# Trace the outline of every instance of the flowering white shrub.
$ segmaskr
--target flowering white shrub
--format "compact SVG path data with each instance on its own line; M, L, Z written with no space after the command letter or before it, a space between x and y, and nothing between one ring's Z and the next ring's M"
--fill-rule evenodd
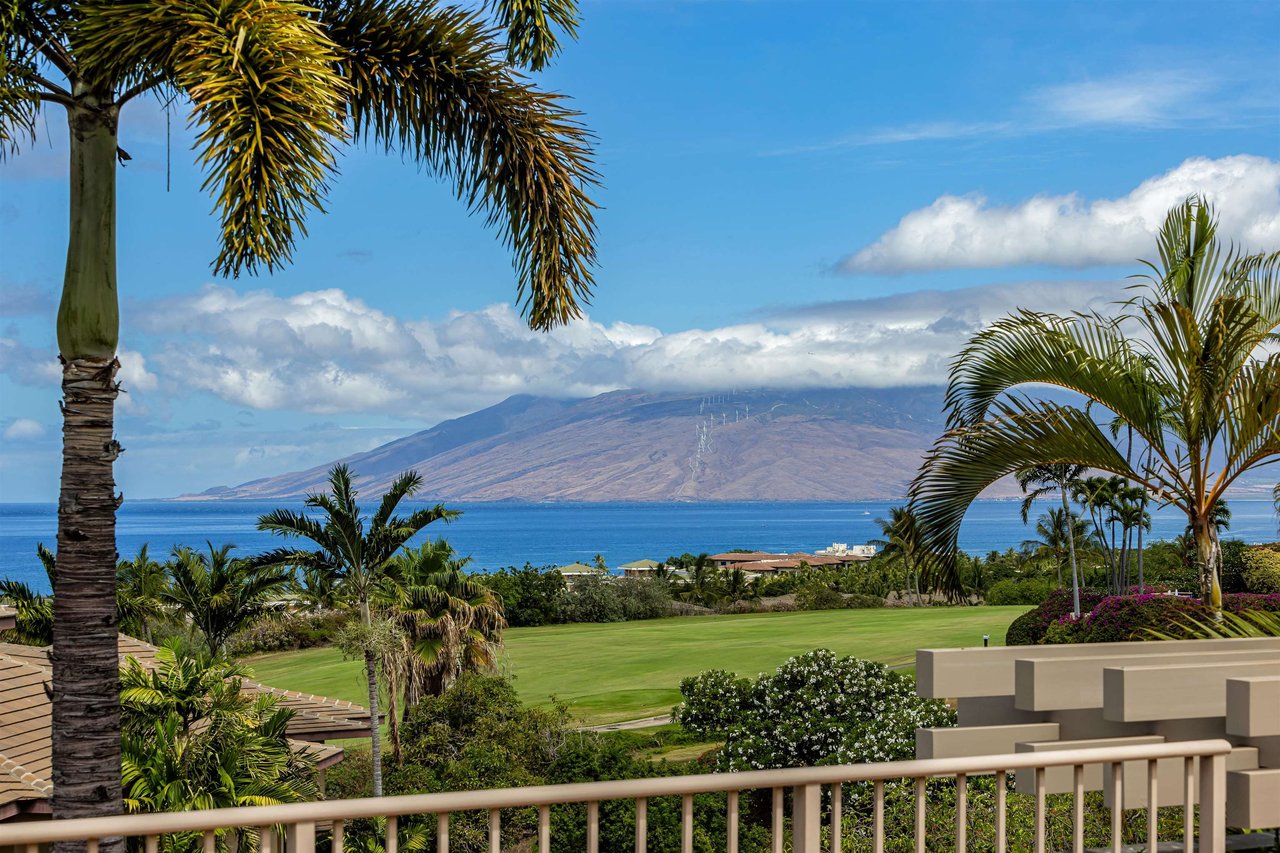
M681 682L682 703L673 710L673 718L694 736L724 738L725 744L718 757L722 770L742 770L913 759L916 728L954 725L954 712L941 702L917 697L911 677L888 670L883 664L851 657L839 658L829 650L821 649L789 659L772 674L761 674L754 683L723 671L710 671Z

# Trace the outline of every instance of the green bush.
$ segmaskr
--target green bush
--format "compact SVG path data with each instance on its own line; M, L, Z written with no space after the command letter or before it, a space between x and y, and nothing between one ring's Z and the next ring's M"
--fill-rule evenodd
M846 594L844 597L844 607L852 609L868 609L881 608L885 606L885 599L876 596L860 594Z
M819 583L807 583L796 592L795 602L798 609L806 611L840 609L845 607L844 597L837 591Z
M985 597L986 603L993 606L1030 605L1040 605L1057 586L1052 579L1026 578L1024 579L1007 579L996 582L989 588Z
M503 603L506 620L511 627L532 627L562 622L561 611L566 586L563 576L552 567L534 567L530 563L521 568L507 567L488 574L476 574L471 577L487 586L499 595Z
M1267 594L1280 593L1280 552L1262 547L1255 547L1247 549L1242 560L1243 566L1242 579L1246 592L1258 594Z
M673 710L673 719L699 736L724 737L725 743L717 758L719 769L729 771L908 759L914 757L916 728L954 725L954 713L944 703L916 696L913 678L887 669L883 664L849 657L839 658L829 650L821 649L789 659L773 673L765 673L748 685L726 672L709 672L681 683L682 703Z
M1245 564L1245 558L1249 548L1242 540L1230 539L1221 542L1220 584L1224 594L1254 591L1248 589L1244 580Z
M259 619L229 638L227 648L232 657L242 657L254 654L310 648L329 644L337 633L350 619L350 614L344 611L325 611L318 613L296 613L279 616L270 616Z

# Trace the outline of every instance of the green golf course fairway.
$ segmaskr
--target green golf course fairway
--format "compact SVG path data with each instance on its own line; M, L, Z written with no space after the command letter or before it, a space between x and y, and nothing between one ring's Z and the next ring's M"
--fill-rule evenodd
M1007 626L1028 607L981 607L844 610L679 618L603 624L577 624L507 630L501 671L512 676L525 702L543 704L553 695L567 703L573 715L589 725L666 714L679 699L679 680L709 669L727 669L749 677L773 668L791 656L818 648L897 665L911 665L917 648L981 646L983 634L989 634L993 645L1002 644ZM367 704L362 667L330 647L260 656L247 661L257 679L274 686Z

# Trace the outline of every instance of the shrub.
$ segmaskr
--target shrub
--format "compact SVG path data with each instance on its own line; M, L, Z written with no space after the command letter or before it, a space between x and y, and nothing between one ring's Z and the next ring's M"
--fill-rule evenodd
M844 607L852 609L868 609L881 608L885 607L885 599L876 596L860 594L846 594L844 597Z
M1006 637L1006 645L1028 645L1040 643L1044 639L1049 627L1057 621L1072 614L1074 607L1074 597L1071 589L1059 588L1051 591L1037 608L1019 617L1011 624ZM1105 594L1093 589L1083 587L1080 591L1081 611L1083 615L1105 598Z
M1211 618L1211 611L1198 600L1156 593L1145 593L1140 595L1114 596L1103 599L1087 614L1083 616L1079 642L1116 642L1141 639L1140 632L1148 628L1167 630L1188 618L1201 620Z
M471 577L487 586L498 594L502 600L506 619L510 627L532 627L562 622L561 613L566 586L563 576L552 567L535 567L527 563L523 568L507 567L489 574L478 574Z
M796 607L801 610L823 610L840 609L845 607L845 599L839 592L819 583L807 583L796 592L795 601Z
M659 618L671 615L672 595L666 582L658 578L636 578L624 577L615 581L624 620L638 620Z
M298 613L260 618L228 639L228 652L234 657L241 657L253 654L310 648L330 643L338 632L351 618L346 611L324 611L317 613Z
M623 621L625 617L624 608L617 586L608 578L597 576L585 576L577 579L564 595L564 602L561 613L561 621L577 623L585 622L602 623Z
M1244 591L1249 593L1264 594L1280 593L1280 552L1262 548L1250 548L1244 553L1242 561L1243 565L1242 578Z
M1253 591L1248 589L1244 577L1246 567L1245 560L1249 548L1242 540L1232 539L1221 542L1220 581L1223 593L1235 593Z
M1015 619L1006 631L1005 644L1009 646L1037 644L1044 635L1040 623L1040 615L1038 609L1028 611Z
M673 709L673 720L695 737L710 740L722 738L736 721L737 711L747 702L751 682L724 670L708 670L698 675L683 679L680 685L680 691L684 701Z
M829 650L818 650L786 660L774 673L763 674L752 684L737 681L728 673L707 674L681 683L683 702L672 714L683 726L686 719L706 733L717 733L727 741L717 758L720 769L730 771L840 763L899 760L914 757L915 730L920 727L954 725L954 713L942 702L917 697L911 677L888 670L884 665L851 657L839 658Z
M1055 588L1055 583L1049 579L1027 578L1025 579L1005 579L994 584L988 589L985 599L987 604L994 606L1021 605L1037 605L1044 601Z

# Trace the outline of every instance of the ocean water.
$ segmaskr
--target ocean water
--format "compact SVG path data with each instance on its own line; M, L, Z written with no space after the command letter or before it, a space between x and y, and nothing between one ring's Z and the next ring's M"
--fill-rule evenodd
M612 566L644 558L660 560L672 555L742 548L785 552L817 550L834 542L861 544L878 536L875 519L886 515L891 502L820 503L450 503L464 515L452 524L434 523L425 532L433 538L443 536L480 571L528 562L537 565L589 562L597 552ZM175 545L235 544L240 554L250 554L281 543L279 539L255 529L258 515L282 505L301 509L301 502L194 502L128 501L118 516L118 546L122 557L132 557L147 543L153 556L162 557ZM34 552L38 542L55 545L56 507L52 504L0 504L0 576L22 580L43 589L48 585ZM961 529L960 546L972 554L1017 547L1034 533L1020 522L1018 501L978 501L972 506ZM1270 500L1231 501L1233 515L1230 535L1253 543L1277 540L1277 521ZM1183 530L1186 520L1174 510L1156 511L1151 539L1172 538Z

